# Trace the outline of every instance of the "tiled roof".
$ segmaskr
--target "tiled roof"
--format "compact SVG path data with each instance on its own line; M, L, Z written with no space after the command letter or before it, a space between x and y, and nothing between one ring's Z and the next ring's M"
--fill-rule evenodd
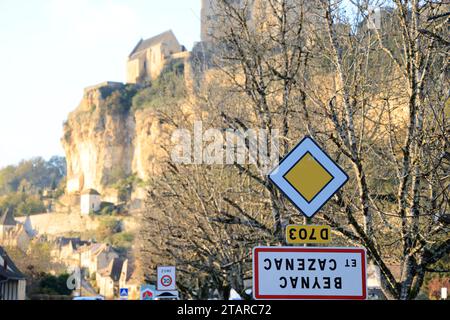
M120 258L112 258L108 266L102 270L98 272L104 277L110 277L114 281L118 281L120 278L123 266L125 260Z
M0 218L0 225L9 226L15 226L17 223L14 218L14 216L13 212L9 207Z
M82 195L100 195L100 193L94 189L88 189L84 190L81 194Z
M58 237L55 241L58 247L62 247L72 244L72 247L75 249L82 246L90 244L89 243L89 241L84 241L79 238L74 238Z
M0 248L0 278L3 278L16 280L25 279L24 275L19 270L11 259L7 254L5 250L1 247ZM7 263L7 267L5 271L4 264L5 259Z
M164 40L170 37L175 37L175 36L172 31L173 30L168 30L158 35L153 37L146 40L141 39L129 56L130 57L139 52L149 48L159 43L165 42L164 41Z

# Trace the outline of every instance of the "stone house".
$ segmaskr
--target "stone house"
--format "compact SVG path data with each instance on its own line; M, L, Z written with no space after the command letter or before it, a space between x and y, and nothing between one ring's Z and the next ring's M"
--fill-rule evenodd
M144 84L156 79L160 74L163 69L165 64L176 54L185 51L184 47L180 45L180 44L172 31L169 30L147 40L141 39L130 54L128 58L127 67L127 83L134 84Z
M16 247L20 249L25 252L27 251L32 238L26 231L22 224L17 224L15 228L4 232L0 238L0 244L4 246L11 247Z
M96 190L92 189L87 189L81 193L80 202L81 214L84 215L88 215L92 212L97 212L100 210L101 206L101 195Z
M96 284L99 290L99 294L103 296L108 299L113 299L117 295L119 288L120 290L119 284L122 272L123 267L126 260L118 258L113 258L105 268L99 269L96 273Z
M12 230L16 227L17 223L15 219L14 220L14 215L12 210L8 208L3 214L0 218L0 235L1 235L6 232Z
M137 278L137 277L136 273L133 273L130 267L128 258L126 259L123 264L120 276L119 283L119 288L127 288L129 293L129 300L139 300L140 298L140 283L141 283Z
M35 233L31 226L31 223L28 216L24 224L18 223L14 218L13 211L9 209L1 216L0 221L0 245L12 247L17 247L23 251L27 251L27 250L32 239L35 235Z
M78 249L81 256L81 267L88 271L89 277L97 273L97 271L103 269L107 267L112 259L118 258L118 254L114 251L112 247L107 244L95 243L90 245L86 245Z
M24 276L15 265L4 249L0 246L0 300L26 300L26 280Z
M79 250L80 247L90 244L88 241L83 241L79 238L73 238L59 237L54 240L54 246L51 251L51 255L54 260L63 264L71 269L75 268L80 266L81 261L81 256Z

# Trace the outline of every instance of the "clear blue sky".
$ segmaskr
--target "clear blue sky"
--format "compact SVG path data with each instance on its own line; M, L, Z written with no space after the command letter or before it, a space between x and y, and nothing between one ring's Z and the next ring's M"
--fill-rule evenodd
M53 155L65 155L59 141L62 135L62 124L69 112L75 109L82 98L83 88L104 81L125 81L126 65L127 56L140 38L147 38L169 29L173 30L179 41L190 50L194 42L200 40L200 0L4 0L0 0L0 167L16 163L23 159L39 156L47 158Z

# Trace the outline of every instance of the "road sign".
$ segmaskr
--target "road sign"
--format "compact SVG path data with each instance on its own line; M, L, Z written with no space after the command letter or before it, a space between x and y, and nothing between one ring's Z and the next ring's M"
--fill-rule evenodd
M160 300L178 300L179 298L179 292L175 290L176 291L157 291L156 294L155 299Z
M173 266L165 266L161 267L157 267L157 287L158 291L175 291L176 289L176 268Z
M363 300L367 298L366 277L366 251L362 248L325 248L275 247L258 247L253 249L253 294L255 299L334 299Z
M290 225L286 227L286 239L287 243L292 244L323 244L331 242L331 228L328 226L299 225Z
M318 145L311 137L305 137L281 162L278 167L273 170L269 178L286 196L305 216L310 217L314 216L322 207L348 180L348 176Z
M152 285L141 285L140 290L140 300L154 300L155 297L156 287Z
M447 300L448 295L448 291L447 287L443 287L442 289L441 287L441 299L443 300Z
M120 298L120 300L128 300L129 293L128 288L120 288L119 292Z

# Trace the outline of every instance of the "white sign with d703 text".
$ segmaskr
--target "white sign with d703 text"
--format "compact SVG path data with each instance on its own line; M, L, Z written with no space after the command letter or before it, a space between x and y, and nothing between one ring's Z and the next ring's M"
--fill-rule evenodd
M308 247L258 247L253 250L253 289L255 299L336 299L363 300L367 298L366 278L366 251L362 248L330 248Z

